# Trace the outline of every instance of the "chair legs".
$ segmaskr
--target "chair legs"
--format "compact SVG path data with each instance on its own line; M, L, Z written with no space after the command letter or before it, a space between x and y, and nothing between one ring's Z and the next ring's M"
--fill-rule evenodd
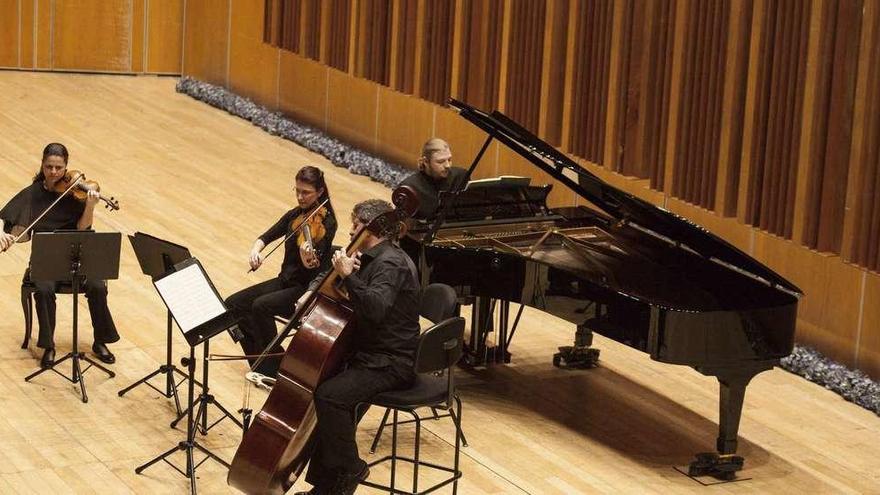
M456 435L453 467L449 467L430 462L420 460L421 425L422 419L415 410L387 408L379 429L385 427L389 414L393 417L390 424L392 431L392 442L390 454L367 464L371 467L387 461L391 463L389 485L382 485L365 480L360 484L395 494L422 495L428 493L448 484L452 484L453 488L452 494L457 494L457 483L462 474L459 468L460 456L460 450L464 436L461 431L461 413L462 407L459 399L456 395L454 409L450 408L448 414L440 415L439 417L449 416L455 425ZM398 426L407 423L415 423L413 458L399 455L397 442ZM419 492L419 469L423 466L447 472L452 476ZM413 464L413 471L412 492L407 492L396 487L397 461L403 461ZM399 415L400 410L413 416L411 420L399 421ZM374 447L378 440L378 435L374 440Z
M385 412L372 442L369 451L370 454L374 454L378 446L385 428L388 424L388 417L390 413L390 409L386 408ZM432 413L432 419L438 420L441 418L453 415L455 413L450 409L446 414L438 414L436 407L431 407ZM468 447L468 443L462 428L458 428L459 433L462 446ZM406 424L415 422L415 420L400 421L399 424ZM456 395L454 398L460 405L460 401Z

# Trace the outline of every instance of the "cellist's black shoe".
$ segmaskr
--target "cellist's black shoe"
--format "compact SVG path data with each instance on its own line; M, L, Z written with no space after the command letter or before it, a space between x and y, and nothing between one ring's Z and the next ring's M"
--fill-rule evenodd
M327 495L331 492L328 490L317 487L313 487L310 491L305 491L295 492L294 495Z
M115 363L115 357L103 343L94 343L92 347L93 352L98 359L103 362L109 364Z
M331 495L353 495L360 482L367 479L370 473L368 465L363 460L361 469L355 472L346 473L339 477L330 492Z
M53 347L45 349L42 357L40 363L41 368L45 369L49 368L54 364L55 358L55 351Z

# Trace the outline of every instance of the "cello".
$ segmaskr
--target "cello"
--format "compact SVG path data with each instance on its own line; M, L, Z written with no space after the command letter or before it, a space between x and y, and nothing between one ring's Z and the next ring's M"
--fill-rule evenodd
M326 379L334 375L347 355L351 338L355 330L355 317L343 289L337 284L340 280L337 273L332 270L325 275L318 288L298 309L280 335L286 335L293 328L298 328L283 358L273 387L262 408L254 417L250 426L245 432L231 464L227 479L229 485L247 494L280 494L285 492L302 472L311 454L311 441L316 423L313 395L318 386ZM346 253L351 256L358 251L368 232L384 238L417 210L418 198L414 190L406 186L400 186L391 194L395 209L374 219L354 237L346 249Z

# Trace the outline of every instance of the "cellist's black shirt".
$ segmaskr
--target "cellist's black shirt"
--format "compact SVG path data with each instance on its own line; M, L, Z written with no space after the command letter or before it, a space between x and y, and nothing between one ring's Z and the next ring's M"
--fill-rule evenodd
M353 349L355 354L349 359L350 363L369 368L383 368L392 366L398 369L411 369L420 332L419 321L419 308L421 293L413 263L401 248L386 240L361 253L361 268L344 279L344 284L348 291L356 320ZM309 289L317 290L324 277L314 279Z

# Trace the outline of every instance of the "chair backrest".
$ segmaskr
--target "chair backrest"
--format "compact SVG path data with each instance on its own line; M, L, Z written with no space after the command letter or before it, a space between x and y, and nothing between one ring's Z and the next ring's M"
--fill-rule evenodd
M415 373L428 373L441 371L450 368L458 362L463 352L463 337L465 325L465 320L461 317L450 317L430 327L421 334L416 352L414 367Z
M438 283L434 283L427 286L422 293L420 305L420 315L435 324L454 316L457 296L453 288L447 285Z

